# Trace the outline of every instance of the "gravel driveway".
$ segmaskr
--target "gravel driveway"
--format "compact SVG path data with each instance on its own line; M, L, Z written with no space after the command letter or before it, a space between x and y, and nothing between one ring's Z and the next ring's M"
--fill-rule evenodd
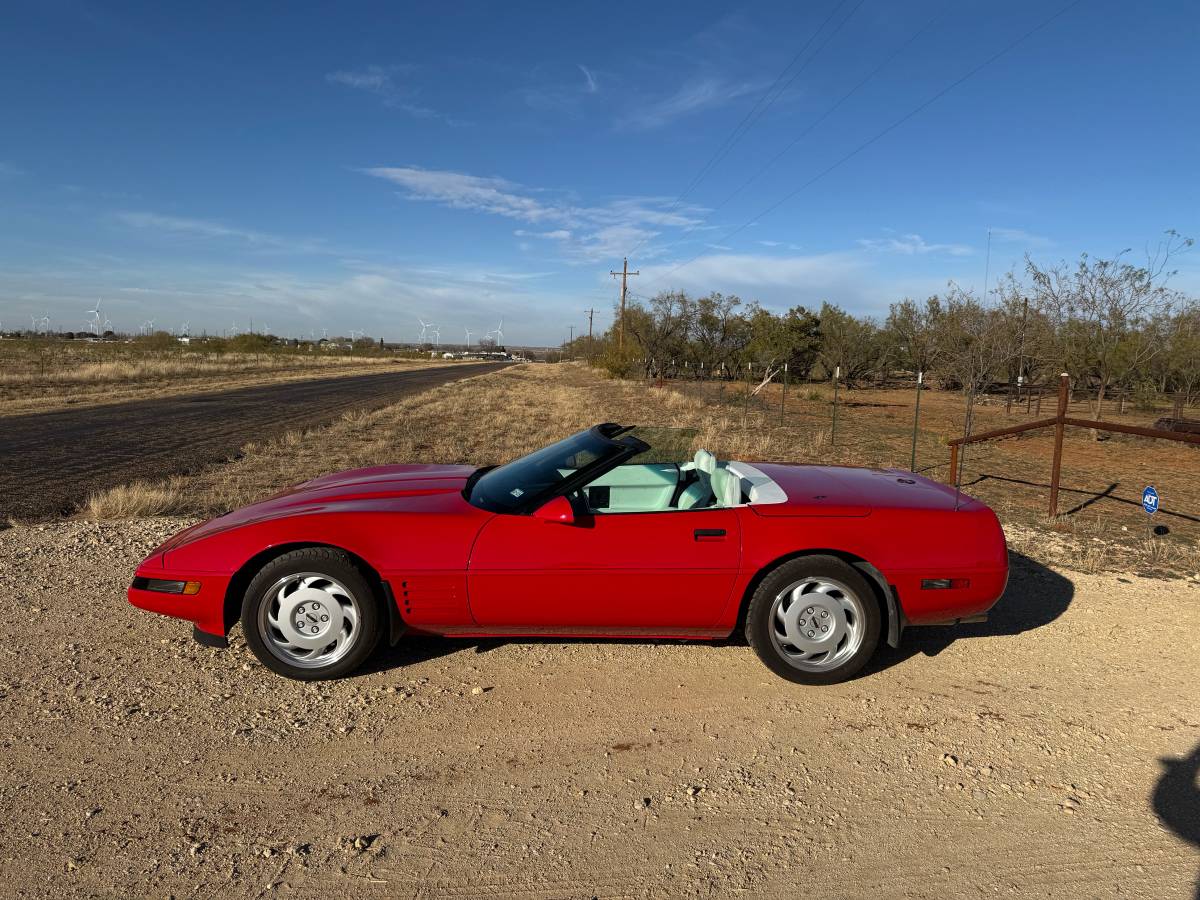
M1009 590L990 624L952 631L914 630L865 677L833 688L806 689L773 678L744 646L673 643L475 643L413 638L379 657L371 673L340 682L304 685L274 677L255 662L238 638L226 652L196 646L185 624L133 610L122 593L141 554L184 523L152 520L101 525L77 522L0 530L0 709L5 725L0 762L0 895L36 897L154 896L577 897L608 896L915 896L1192 897L1200 869L1197 770L1200 765L1200 586L1195 582L1058 574L1018 557Z

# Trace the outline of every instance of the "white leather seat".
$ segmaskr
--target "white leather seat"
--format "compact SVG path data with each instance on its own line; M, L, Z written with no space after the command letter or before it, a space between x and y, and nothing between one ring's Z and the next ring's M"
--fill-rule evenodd
M679 509L688 509L709 504L713 496L713 490L711 484L712 473L716 471L717 461L715 455L702 448L697 451L691 468L697 473L697 480L686 487L679 497L677 505Z
M725 469L716 469L713 473L711 479L712 489L716 499L716 505L722 507L734 507L742 504L742 491L741 480L739 476L731 473Z

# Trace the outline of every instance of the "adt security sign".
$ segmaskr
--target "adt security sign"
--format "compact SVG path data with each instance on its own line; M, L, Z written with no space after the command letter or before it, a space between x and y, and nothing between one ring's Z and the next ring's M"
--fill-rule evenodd
M1147 486L1144 490L1142 496L1142 505L1147 514L1153 515L1159 509L1159 496L1156 490L1153 486Z

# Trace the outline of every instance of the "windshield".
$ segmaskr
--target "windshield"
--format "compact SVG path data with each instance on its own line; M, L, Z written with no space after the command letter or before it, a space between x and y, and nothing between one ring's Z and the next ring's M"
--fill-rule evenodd
M577 434L502 466L488 471L469 486L468 501L474 505L490 512L513 513L532 509L551 496L566 479L580 470L591 467L600 468L609 460L623 453L623 447L599 433L596 428Z

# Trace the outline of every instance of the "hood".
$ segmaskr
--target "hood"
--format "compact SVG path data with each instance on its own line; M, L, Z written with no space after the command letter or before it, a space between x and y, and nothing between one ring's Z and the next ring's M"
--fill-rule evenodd
M787 503L750 507L764 516L866 516L876 509L954 510L956 500L955 488L900 469L877 469L799 464L755 463L755 467L779 484L789 498ZM967 495L957 493L959 509L971 508L979 504Z
M367 511L408 512L436 511L445 507L445 499L451 494L459 504L459 495L476 468L471 466L412 464L369 467L329 474L292 487L273 496L196 525L177 534L154 551L159 553L232 528L276 518L309 513Z

